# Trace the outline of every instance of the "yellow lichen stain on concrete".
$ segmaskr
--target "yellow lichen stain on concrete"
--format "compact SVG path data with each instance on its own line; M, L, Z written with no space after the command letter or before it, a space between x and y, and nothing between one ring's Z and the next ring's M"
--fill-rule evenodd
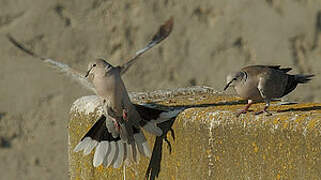
M254 152L257 153L259 151L259 147L257 146L255 142L252 143L252 144Z
M307 116L303 114L303 115L298 116L295 120L295 122L299 124L304 120L305 120Z
M220 156L215 156L215 160L218 161L220 160Z
M278 115L278 117L279 121L284 122L288 121L290 116L286 115Z
M209 156L212 152L211 149L207 149L209 150L206 150L206 152Z
M286 121L285 123L284 121L283 128L283 129L287 129L289 124L290 123Z
M96 171L99 172L103 172L105 168L103 165L99 165L101 166L96 167Z
M275 125L279 123L279 118L275 118L273 121L274 126Z
M320 122L317 118L314 118L309 121L307 126L308 130L309 130L313 129L316 125L316 124Z

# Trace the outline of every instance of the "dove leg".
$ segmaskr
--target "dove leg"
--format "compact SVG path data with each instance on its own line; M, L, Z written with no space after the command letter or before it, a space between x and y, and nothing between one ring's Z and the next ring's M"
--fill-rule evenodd
M270 100L266 100L266 104L263 110L261 111L256 112L255 115L259 115L260 114L265 113L269 116L273 114L267 110L269 108L270 104Z
M123 109L123 111L122 115L124 120L127 121L128 121L128 114L126 109Z
M259 81L258 89L260 93L262 98L265 100L266 104L263 110L255 113L255 115L258 115L263 113L267 113L268 117L269 116L273 114L271 113L267 110L270 105L270 99L267 97L265 91L263 90L267 88L263 88L266 87L266 80L265 82L263 78L260 78L260 83Z
M243 110L239 111L236 115L238 117L242 114L246 114L249 108L253 103L253 101L252 100L248 100L248 103Z
M115 119L113 119L114 125L118 133L119 131L120 133L120 127L118 123Z

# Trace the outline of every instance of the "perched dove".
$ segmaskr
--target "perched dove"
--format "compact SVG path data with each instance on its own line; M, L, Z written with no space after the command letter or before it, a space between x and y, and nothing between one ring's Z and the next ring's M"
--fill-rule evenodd
M153 108L143 105L132 104L130 100L126 89L121 77L138 58L144 53L168 37L171 32L173 25L173 18L172 18L159 28L159 30L146 47L136 52L135 56L122 65L114 67L103 59L98 59L89 64L89 69L84 78L79 72L60 62L44 57L40 56L28 49L9 34L6 35L9 41L18 48L26 53L47 63L63 72L82 84L85 87L95 92L100 98L104 109L104 113L89 130L75 147L74 151L83 151L86 156L96 147L92 164L96 167L102 164L107 167L110 166L117 168L121 166L123 162L138 162L141 154L150 158L151 153L147 142L141 128L149 132L158 136L162 135L162 131L156 124L170 120L176 117L183 109L179 109L171 111L166 111ZM93 83L89 82L86 77Z
M227 84L224 89L225 90L230 86L234 86L235 89L239 96L243 98L248 100L248 103L244 109L240 111L237 115L238 116L243 113L246 113L252 104L254 100L264 100L266 104L263 110L256 113L256 114L260 114L264 112L271 116L271 113L267 110L270 105L271 99L275 99L280 98L286 95L292 91L296 88L297 84L301 83L305 83L311 80L310 78L315 75L304 75L300 74L294 75L287 74L292 68L280 68L280 66L256 65L244 67L238 72L229 74L227 77Z

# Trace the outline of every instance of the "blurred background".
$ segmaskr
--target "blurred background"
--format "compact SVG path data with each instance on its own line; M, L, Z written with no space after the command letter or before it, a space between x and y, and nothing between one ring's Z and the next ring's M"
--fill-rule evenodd
M202 85L209 86L220 91L224 88L226 73L240 69L243 66L253 64L279 64L285 67L293 67L292 73L312 73L318 75L308 84L300 86L284 99L292 101L321 102L321 81L320 77L321 65L321 0L204 0L200 1L186 0L64 0L0 0L0 134L0 179L58 179L63 180L68 179L67 128L69 117L69 110L73 102L79 97L93 94L80 85L59 73L55 70L20 51L7 41L5 34L9 33L37 53L65 63L82 72L86 71L88 62L97 57L105 57L111 64L116 65L123 62L146 44L157 30L158 26L166 21L170 16L174 16L174 30L167 40L144 55L128 72L124 77L125 84L130 91L142 91ZM231 89L228 93L235 93Z

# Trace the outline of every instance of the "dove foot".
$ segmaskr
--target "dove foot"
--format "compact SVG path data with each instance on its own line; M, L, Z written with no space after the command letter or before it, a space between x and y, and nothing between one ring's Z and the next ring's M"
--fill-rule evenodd
M266 116L270 116L273 115L271 112L267 111L259 111L254 113L255 115L259 115L263 113L266 113Z
M127 110L125 109L123 109L123 114L122 115L124 120L128 121L128 119Z
M114 122L115 129L116 127L117 132L120 132L120 126L116 120Z
M253 101L252 100L248 100L248 103L243 110L242 110L237 113L236 112L236 117L238 117L242 114L246 114L247 113L249 108L253 103Z
M270 116L273 114L266 109L269 107L265 107L264 110L256 112L255 111L255 115L259 115L263 113L266 113L266 116Z

